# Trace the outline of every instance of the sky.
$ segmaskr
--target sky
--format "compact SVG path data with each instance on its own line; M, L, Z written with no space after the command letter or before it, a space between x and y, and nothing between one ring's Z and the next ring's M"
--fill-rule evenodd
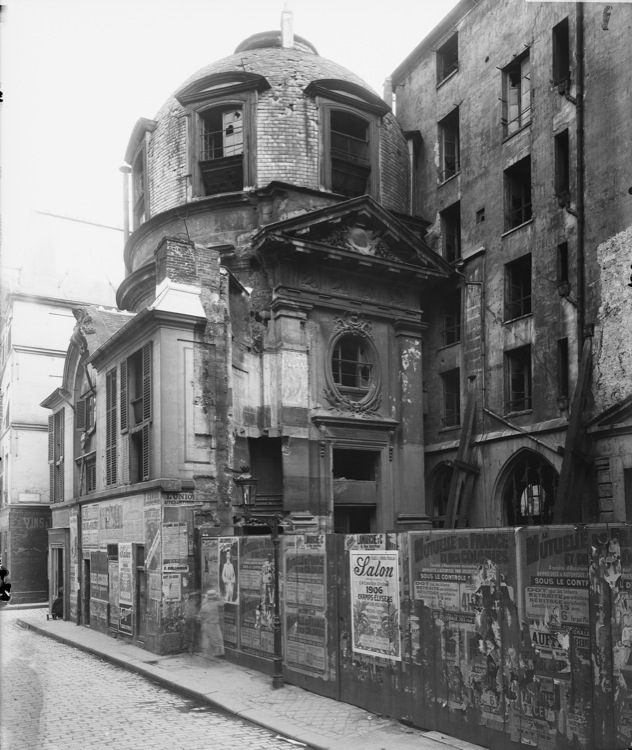
M24 253L24 225L32 223L32 210L68 216L119 228L122 224L122 176L119 171L134 123L141 117L153 118L164 102L191 74L213 61L232 54L239 43L256 32L279 28L285 0L97 0L8 0L2 8L0 27L0 87L4 95L0 111L0 203L2 211L3 263ZM384 80L455 5L458 0L286 0L294 18L294 32L308 39L322 55L352 70L381 95ZM122 233L108 232L120 245L122 258Z

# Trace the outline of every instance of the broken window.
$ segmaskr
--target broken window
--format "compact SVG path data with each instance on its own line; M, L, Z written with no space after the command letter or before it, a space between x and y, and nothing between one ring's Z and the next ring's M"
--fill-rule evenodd
M362 118L346 111L333 109L330 113L330 148L331 170L331 190L344 196L351 197L367 194L369 190L369 178L371 170L369 148L369 123Z
M558 474L549 462L536 453L526 449L519 452L510 464L509 473L503 489L503 502L509 525L514 526L550 524L553 520L553 507L558 485Z
M531 75L529 51L518 57L502 71L503 75L503 131L505 137L511 135L531 122Z
M506 390L505 411L509 413L530 410L532 406L532 382L531 345L521 347L505 352L505 366Z
M460 426L460 369L457 368L441 374L443 393L443 411L442 424L443 428L452 427Z
M459 151L459 109L457 107L449 114L438 123L439 135L440 159L440 165L439 180L442 182L457 174L460 170Z
M442 234L443 255L447 262L452 262L461 258L461 219L460 202L458 201L441 212L440 211Z
M458 33L454 33L436 52L437 73L437 85L444 80L458 70L459 63L458 54Z
M216 107L201 113L199 166L205 196L242 190L244 185L244 128L242 107Z
M446 296L446 300L444 304L444 317L443 340L443 345L448 346L460 342L461 338L461 289L452 292Z
M570 54L569 31L569 23L568 18L566 18L556 25L552 30L553 84L559 86L564 86L565 91L570 81Z
M530 253L512 262L505 265L505 320L507 321L531 314L532 310L531 301L531 283L532 261Z
M531 157L527 156L505 170L505 232L514 228L532 219L531 178Z

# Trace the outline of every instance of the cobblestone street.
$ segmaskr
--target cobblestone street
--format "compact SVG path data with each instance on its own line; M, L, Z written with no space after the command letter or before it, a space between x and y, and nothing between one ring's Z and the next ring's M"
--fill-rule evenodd
M17 620L24 612L3 610L0 614L1 676L0 706L1 746L7 750L79 750L116 747L125 750L167 749L206 750L256 750L289 749L297 745L237 718L216 713L213 709L170 692L137 675L118 668L91 655L41 636L18 625Z

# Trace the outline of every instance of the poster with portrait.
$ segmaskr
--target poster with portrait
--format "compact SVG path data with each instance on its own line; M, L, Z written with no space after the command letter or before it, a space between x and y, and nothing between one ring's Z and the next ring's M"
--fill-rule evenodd
M251 653L271 655L274 649L274 632L275 574L272 543L269 537L262 536L244 537L241 551L242 555L239 569L240 581L240 643L242 650Z
M232 537L219 537L219 576L220 592L225 604L237 605L239 601L239 539Z
M401 661L400 632L399 576L399 553L395 550L370 551L360 550L350 550L350 571L352 618L352 647L354 652L371 656L377 656L397 661Z

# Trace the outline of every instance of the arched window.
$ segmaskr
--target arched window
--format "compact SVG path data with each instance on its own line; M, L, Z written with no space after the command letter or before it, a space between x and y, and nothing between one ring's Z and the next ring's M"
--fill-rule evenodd
M551 524L553 520L553 509L559 478L558 473L549 462L536 452L526 449L521 451L511 460L503 487L502 499L508 525L514 526Z

